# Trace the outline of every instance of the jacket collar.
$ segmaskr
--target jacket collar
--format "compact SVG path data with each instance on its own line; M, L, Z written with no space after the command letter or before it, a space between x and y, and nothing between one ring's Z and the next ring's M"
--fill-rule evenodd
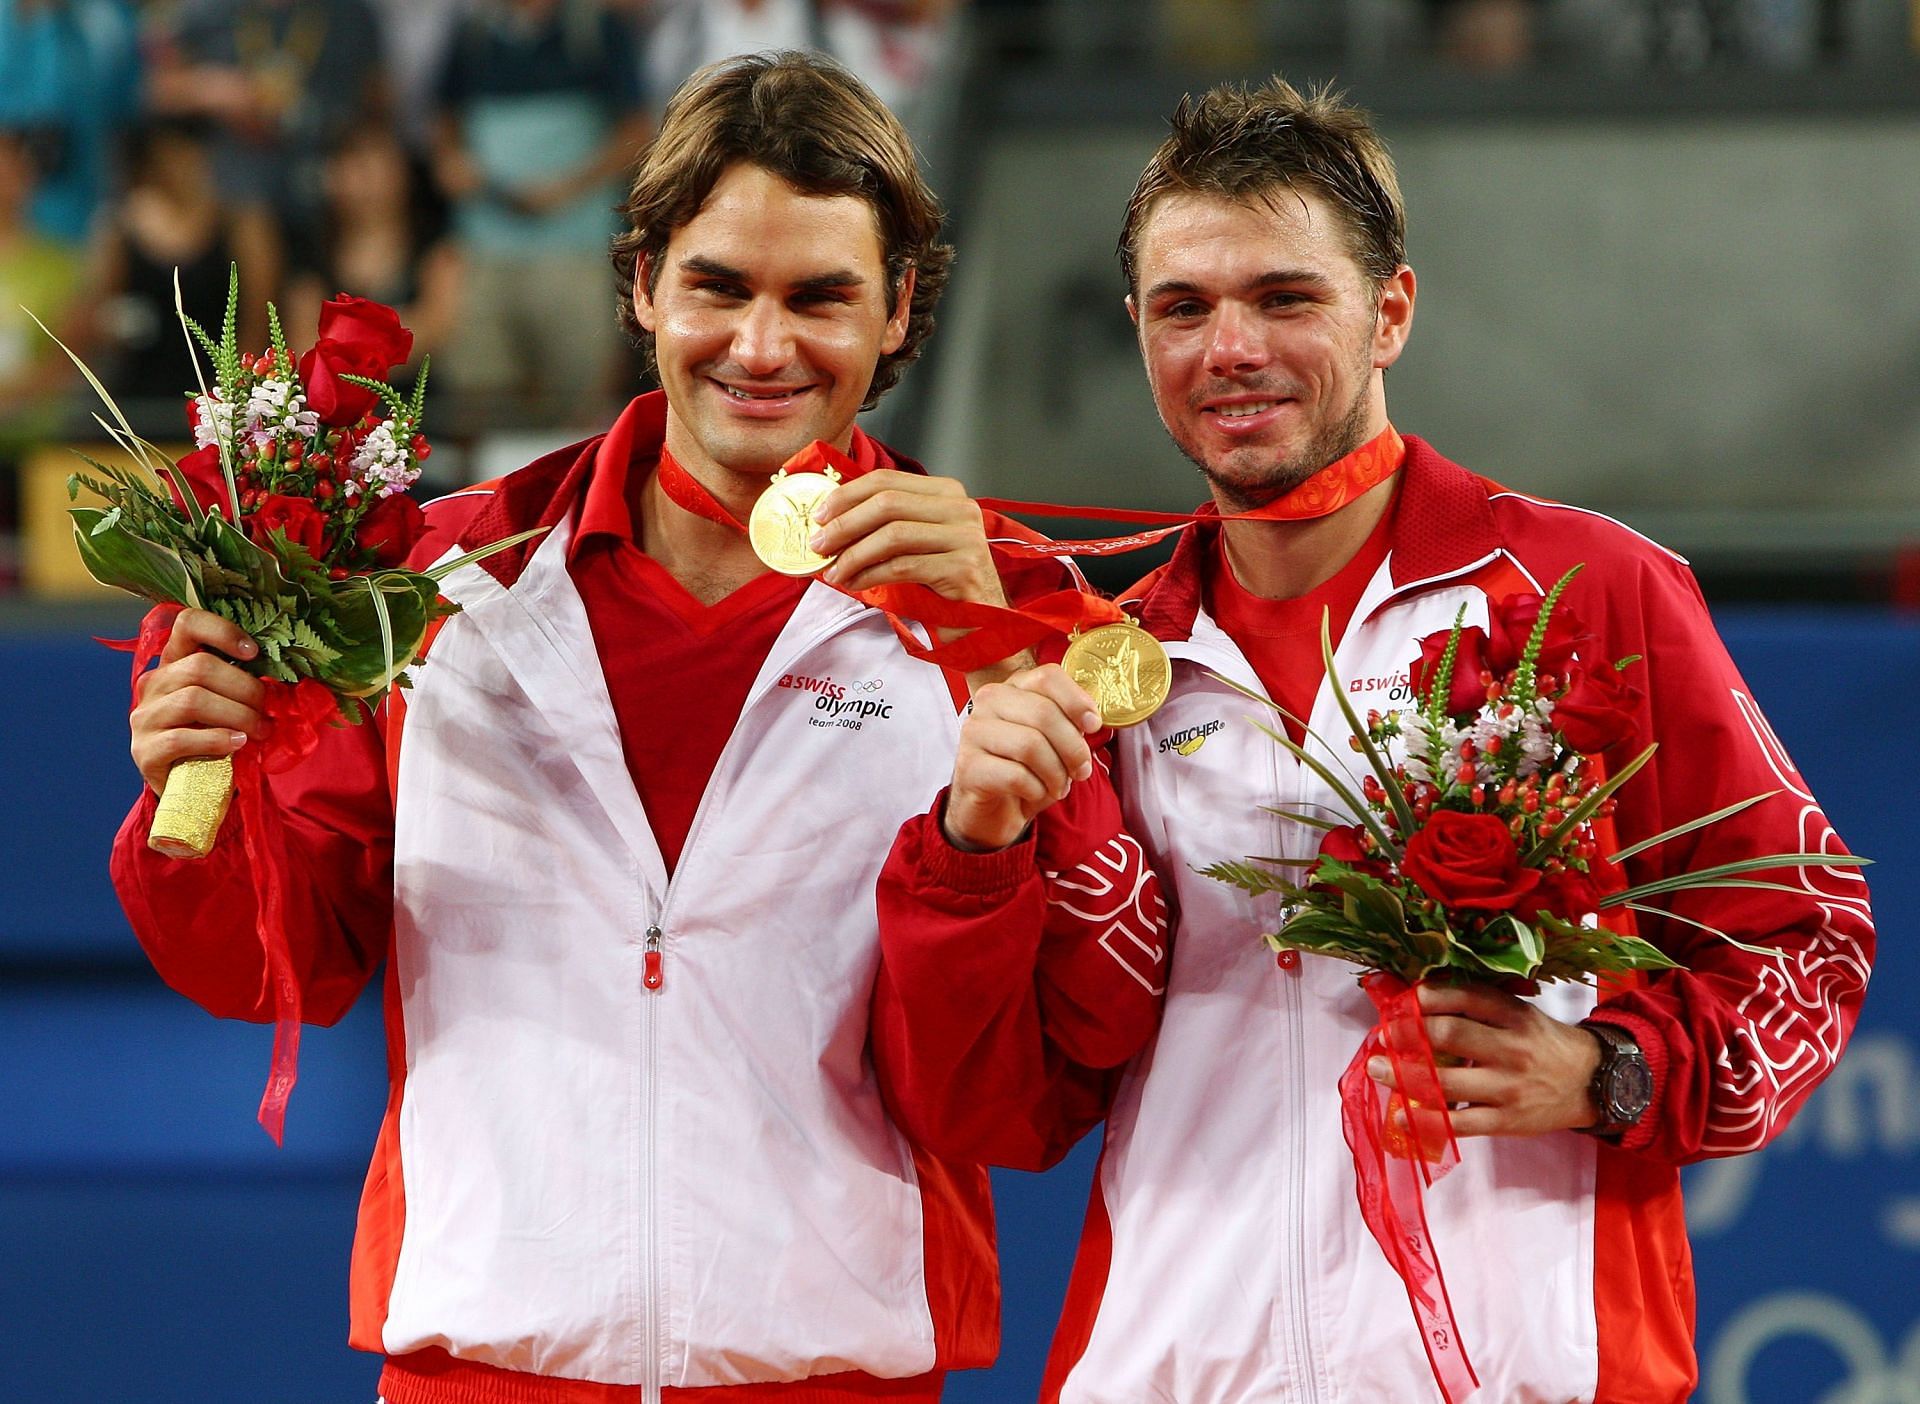
M626 493L629 468L633 462L656 463L664 441L667 406L665 392L653 391L633 399L607 433L553 451L500 481L487 505L477 512L460 536L460 549L469 550L531 527L554 528L579 502L583 512L573 543L591 532L610 532L633 539L633 524ZM923 465L892 450L855 427L850 455L862 470L886 468L925 474ZM503 585L512 588L545 538L541 536L487 558L480 566Z

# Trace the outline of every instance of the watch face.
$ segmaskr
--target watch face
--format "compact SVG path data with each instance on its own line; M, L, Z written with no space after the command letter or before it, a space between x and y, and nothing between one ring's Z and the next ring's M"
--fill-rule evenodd
M1622 1057L1614 1060L1607 1072L1605 1090L1605 1110L1609 1120L1618 1123L1633 1123L1645 1111L1651 1100L1652 1086L1650 1070L1642 1057Z

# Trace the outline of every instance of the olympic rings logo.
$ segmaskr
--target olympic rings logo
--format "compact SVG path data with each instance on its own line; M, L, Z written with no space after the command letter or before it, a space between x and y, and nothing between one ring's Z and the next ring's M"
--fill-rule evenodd
M1749 1390L1749 1377L1760 1351L1777 1341L1801 1337L1827 1346L1846 1368L1845 1378L1811 1404L1920 1404L1920 1322L1909 1332L1896 1358L1892 1358L1876 1327L1849 1304L1831 1296L1809 1292L1786 1292L1760 1299L1741 1313L1717 1338L1706 1366L1707 1404L1768 1404L1775 1397L1762 1386L1758 1394Z

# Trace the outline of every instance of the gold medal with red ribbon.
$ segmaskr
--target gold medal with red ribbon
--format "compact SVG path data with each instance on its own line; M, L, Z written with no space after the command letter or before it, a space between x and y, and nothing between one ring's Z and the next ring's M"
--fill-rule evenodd
M1064 635L1069 641L1061 666L1090 694L1108 727L1131 726L1153 714L1171 692L1171 664L1160 642L1110 600L1087 591L1064 589L1014 607L950 599L919 583L902 583L843 593L884 612L909 655L964 674L1003 660L1050 637ZM1391 476L1404 460L1404 444L1390 425L1379 436L1269 503L1240 514L1182 513L1076 506L990 498L976 499L982 507L1014 515L1093 518L1152 524L1156 529L1111 538L1034 542L999 540L990 544L996 554L1021 559L1118 555L1142 548L1201 521L1293 521L1325 516L1347 505ZM675 504L702 517L743 531L765 565L786 575L814 575L832 562L806 545L814 528L812 511L838 484L864 475L850 456L817 440L784 463L743 524L664 449L657 472L661 488ZM942 629L969 631L945 642L936 641ZM922 624L934 642L923 642L908 623Z

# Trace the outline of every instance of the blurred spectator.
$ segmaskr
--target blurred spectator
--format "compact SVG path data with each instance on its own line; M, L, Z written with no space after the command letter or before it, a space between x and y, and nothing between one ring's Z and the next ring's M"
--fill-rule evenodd
M425 153L431 150L435 82L442 71L457 25L473 0L372 0L382 28L387 73L392 94L394 122L402 139L411 150Z
M75 377L64 354L21 309L28 308L72 346L74 324L81 295L81 269L73 251L32 228L29 215L37 180L32 143L23 131L0 126L0 593L12 588L18 578L18 461L28 451L60 428L60 390Z
M958 0L825 0L819 5L827 50L859 75L887 105L910 126L919 123L922 96L951 43Z
M326 212L321 223L317 264L294 271L283 302L284 324L296 345L314 334L322 301L343 291L393 306L414 334L413 359L442 354L454 328L461 291L461 262L448 228L448 213L423 162L409 153L389 127L369 125L351 130L329 159L325 169Z
M259 205L231 205L216 191L204 125L176 120L158 122L134 134L127 147L127 192L99 240L94 278L99 304L96 322L102 379L148 436L178 438L185 430L180 411L182 393L198 383L176 311L174 283L177 269L182 307L216 337L224 315L230 265L239 264L242 282L239 329L241 345L252 352L265 348L268 336L264 302L275 293L282 260L279 238L269 214Z
M649 132L639 90L637 50L629 24L587 0L480 0L457 29L438 88L442 112L436 124L436 171L455 208L454 225L466 271L457 333L445 367L468 415L495 410L580 423L595 422L611 394L620 345L605 253L625 172Z
M289 242L298 248L310 237L322 204L320 169L326 153L348 126L387 114L389 97L380 30L366 0L185 0L161 26L153 49L152 106L159 114L206 117L215 123L214 169L223 194L234 203L265 203L273 209Z
M28 309L70 344L75 344L72 329L82 292L82 268L78 254L34 228L29 216L38 181L33 141L22 129L0 126L0 459L8 458L55 427L58 393L74 376L65 355L21 309Z
M831 54L857 73L904 122L913 126L919 97L950 43L958 0L652 0L653 24L646 61L647 87L657 94L671 93L700 66L735 54L773 49L811 49Z
M1536 0L1429 0L1434 22L1436 52L1443 61L1472 72L1489 74L1514 70L1528 63L1534 55L1534 30L1537 7Z
M73 247L84 243L97 208L109 191L112 143L117 129L133 112L139 90L135 21L124 0L0 0L0 123L26 134L40 175L31 216L38 230Z

